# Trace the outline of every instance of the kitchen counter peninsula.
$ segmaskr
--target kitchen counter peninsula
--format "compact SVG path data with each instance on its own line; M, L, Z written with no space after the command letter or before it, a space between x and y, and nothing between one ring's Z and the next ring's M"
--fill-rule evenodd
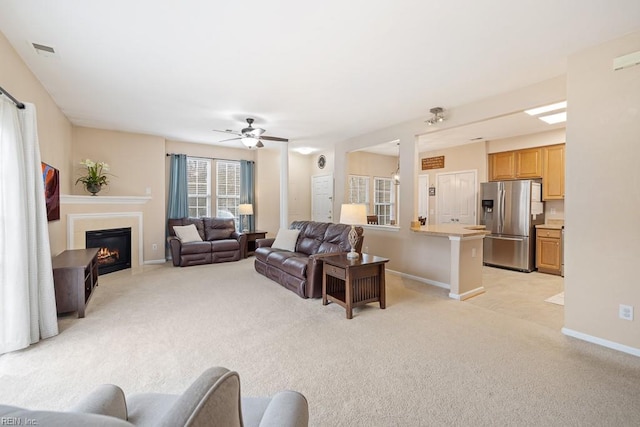
M448 285L450 290L449 296L454 299L464 300L485 292L482 282L483 252L483 240L485 235L489 234L482 225L448 224L433 224L416 227L412 227L411 231L424 236L427 240L426 244L429 245L429 240L433 240L433 244L443 248L447 238L449 253L449 281Z

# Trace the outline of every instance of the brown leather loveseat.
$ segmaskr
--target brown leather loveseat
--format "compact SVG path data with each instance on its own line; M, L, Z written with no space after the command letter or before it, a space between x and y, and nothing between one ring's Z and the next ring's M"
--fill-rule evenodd
M168 224L169 235L168 240L172 257L173 265L182 267L194 265L236 261L246 257L246 235L236 231L234 218L221 218L203 217L201 218L191 218L169 219ZM176 234L174 227L190 226L192 223L195 227L200 240L191 241L181 240Z
M271 247L275 240L274 238L256 240L255 260L254 264L256 271L277 282L286 288L296 293L303 298L318 298L322 296L322 257L328 254L350 251L351 247L348 241L348 234L352 226L348 225L307 221L293 221L289 229L297 229L299 232L295 246L295 252ZM363 231L362 227L356 227L358 238L355 251L360 252L363 240Z

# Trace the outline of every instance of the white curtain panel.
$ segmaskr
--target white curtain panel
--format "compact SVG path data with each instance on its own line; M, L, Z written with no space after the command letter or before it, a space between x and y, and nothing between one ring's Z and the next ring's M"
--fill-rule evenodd
M25 104L25 109L20 110L10 101L0 96L0 354L24 348L38 341L58 334L55 297L42 173L37 131L36 111L32 104Z

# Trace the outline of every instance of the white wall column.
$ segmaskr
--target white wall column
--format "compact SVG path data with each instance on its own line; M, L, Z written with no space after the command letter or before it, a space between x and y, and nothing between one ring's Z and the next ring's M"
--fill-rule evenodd
M289 225L288 216L288 185L289 177L288 154L288 142L282 142L281 147L280 190L280 228L287 229Z

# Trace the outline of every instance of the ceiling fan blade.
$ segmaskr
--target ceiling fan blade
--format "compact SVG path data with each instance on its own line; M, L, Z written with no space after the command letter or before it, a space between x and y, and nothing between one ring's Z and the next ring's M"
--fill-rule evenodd
M235 132L230 130L219 130L213 129L213 131L218 132L229 134L238 135L236 136L241 136L241 134Z
M225 140L218 141L219 143L222 142L226 142L235 140L239 140L243 138L239 137L236 137L238 138L225 139Z
M276 137L268 136L263 136L265 135L261 136L261 139L266 140L273 141L288 142L289 140L285 138Z
M256 148L260 148L264 147L264 145L261 140L258 140L257 145L256 143Z

